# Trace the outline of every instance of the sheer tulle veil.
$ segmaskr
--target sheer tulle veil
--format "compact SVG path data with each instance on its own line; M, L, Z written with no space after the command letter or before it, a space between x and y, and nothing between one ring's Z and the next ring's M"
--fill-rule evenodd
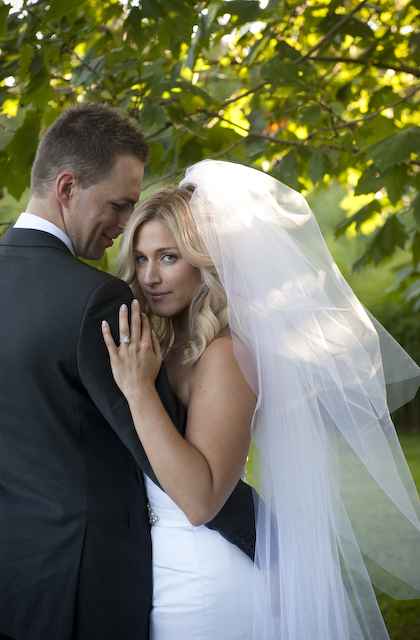
M380 640L388 638L372 586L399 598L420 598L420 512L418 495L388 413L414 397L420 382L420 369L386 331L363 307L334 263L314 217L303 196L264 173L239 164L208 160L189 167L181 185L194 184L191 207L198 229L215 264L226 291L236 357L243 372L259 398L253 422L253 445L255 449L257 529L253 640Z

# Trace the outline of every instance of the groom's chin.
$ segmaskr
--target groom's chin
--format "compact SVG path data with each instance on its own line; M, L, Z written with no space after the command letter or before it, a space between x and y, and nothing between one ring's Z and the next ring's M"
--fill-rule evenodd
M92 249L83 251L77 253L78 257L83 259L84 260L94 261L98 261L102 259L105 253L106 248L100 248Z

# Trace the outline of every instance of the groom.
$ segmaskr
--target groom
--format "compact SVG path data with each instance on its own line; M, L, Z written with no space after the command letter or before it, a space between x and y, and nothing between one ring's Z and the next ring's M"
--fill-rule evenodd
M151 539L142 470L156 480L136 434L127 405L114 382L100 328L101 319L108 320L115 334L119 306L131 303L132 293L126 284L77 260L76 256L98 260L122 231L139 196L148 147L135 123L104 105L86 105L69 109L47 130L39 146L32 170L31 197L26 211L0 242L0 299L3 305L0 320L0 636L21 640L148 640L152 598ZM252 556L255 536L251 490L240 483L211 526ZM181 432L183 427L182 407L171 392L163 367L155 384L168 413Z

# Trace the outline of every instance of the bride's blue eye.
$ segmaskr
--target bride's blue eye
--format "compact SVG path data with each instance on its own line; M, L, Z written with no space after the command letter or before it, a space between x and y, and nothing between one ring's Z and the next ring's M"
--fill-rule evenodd
M143 263L145 260L145 256L136 256L135 259L135 263L138 264Z
M173 254L165 254L161 256L162 261L163 261L168 264L172 264L177 261L178 258L179 257Z

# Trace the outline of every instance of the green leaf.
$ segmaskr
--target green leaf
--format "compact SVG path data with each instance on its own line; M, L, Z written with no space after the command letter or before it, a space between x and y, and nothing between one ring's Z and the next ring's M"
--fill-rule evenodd
M411 277L415 272L415 270L412 264L403 266L395 271L395 280L393 285L390 289L390 291L397 291L403 283Z
M301 80L299 67L293 62L282 61L279 59L273 59L261 66L261 74L264 79L270 81L274 86L278 85L282 86L286 85L293 86L298 84Z
M372 164L365 171L360 177L356 186L355 191L355 195L374 193L381 189L384 183L384 180L382 175L378 170L376 166Z
M420 279L416 280L410 287L409 286L405 293L405 297L407 301L412 301L418 297L420 296Z
M405 165L396 165L396 166L387 171L384 175L384 180L388 196L392 204L396 204L401 198L407 185L408 179L406 167Z
M139 49L143 47L145 43L142 37L142 31L141 27L142 13L138 7L133 7L130 11L125 21L124 25L126 29L127 34L131 41L136 44Z
M49 82L49 74L45 63L43 51L36 51L30 64L29 73L29 81L22 96L21 104L26 107L31 105L42 109L46 104L52 93L52 92Z
M372 159L377 167L383 171L409 159L411 153L417 152L420 147L420 127L411 126L397 133L374 145L367 150L368 154Z
M190 136L182 146L180 152L180 156L182 160L182 164L189 165L193 164L197 162L203 158L203 145L194 137Z
M374 38L374 33L367 23L361 21L354 17L353 17L343 22L343 15L334 13L331 13L323 19L319 24L319 29L325 33L337 27L337 31L335 37L338 41L338 34L348 34L354 37L370 38Z
M397 102L401 97L393 91L391 87L387 86L386 87L382 87L376 91L374 91L369 100L369 108L373 111L380 109L387 105Z
M226 3L220 8L219 13L229 13L232 15L237 15L240 23L251 22L257 20L261 11L259 2L255 0L231 0L230 2Z
M416 231L414 234L411 246L413 257L413 264L416 265L420 263L420 231Z
M307 107L306 107L300 112L299 116L299 120L304 123L312 125L316 125L321 121L323 117L323 113L321 109L318 105L312 105Z
M5 35L7 27L7 20L9 13L9 11L10 7L6 5L2 4L0 6L0 38L1 38Z
M244 138L231 129L223 126L216 125L206 131L205 144L206 150L208 149L212 154L216 153L221 154L225 148L226 149L237 143L240 143Z
M393 120L392 120L381 115L379 115L372 119L364 122L355 132L355 136L358 143L363 149L382 141L398 132Z
M67 20L68 19L77 12L81 5L85 4L85 0L61 0L58 2L50 2L49 7L46 17L48 21L54 21L59 20L65 16Z
M165 11L161 4L159 0L142 0L142 13L144 17L153 18L159 18L165 16Z
M368 38L374 38L374 33L370 26L365 22L360 21L353 16L346 24L343 29L343 33L344 32L355 37Z
M73 74L73 85L83 87L92 83L96 83L101 80L102 72L105 66L105 56L101 56L95 57L92 49L80 63L79 67L76 68Z
M33 110L27 110L23 124L16 132L13 138L5 149L5 154L8 158L7 173L4 182L12 196L18 199L29 184L30 172L37 145L41 122L40 112Z
M167 120L166 113L164 109L160 106L154 102L149 101L145 103L140 113L140 120L143 130L150 132L151 135L156 131L160 129L166 124Z
M327 173L328 163L328 156L319 150L315 150L311 155L309 162L309 174L312 182L316 183L324 177L325 173Z
M404 225L399 221L397 215L391 215L380 229L376 231L365 252L353 266L353 270L356 271L370 263L377 264L392 255L397 248L404 248L406 242L408 238Z
M24 120L24 112L22 109L15 118L10 118L0 115L0 150L3 150L10 142L13 138L17 130L22 124Z
M165 149L162 144L157 142L150 143L149 158L147 165L147 170L150 175L158 174L159 170L160 172L165 163Z
M351 99L352 95L352 82L347 82L341 86L340 87L337 91L335 96L338 101L346 103Z
M26 81L27 77L31 72L31 65L36 51L32 45L26 43L20 48L19 55L19 77L24 81Z
M360 209L355 213L338 224L335 229L335 237L337 238L344 234L347 229L354 224L357 231L358 231L363 223L368 220L376 214L381 212L381 206L378 200L375 199Z
M412 203L410 208L418 227L420 228L420 192L414 199Z
M297 190L300 188L299 179L299 170L296 155L293 151L288 153L276 163L271 172L273 176L292 188Z

